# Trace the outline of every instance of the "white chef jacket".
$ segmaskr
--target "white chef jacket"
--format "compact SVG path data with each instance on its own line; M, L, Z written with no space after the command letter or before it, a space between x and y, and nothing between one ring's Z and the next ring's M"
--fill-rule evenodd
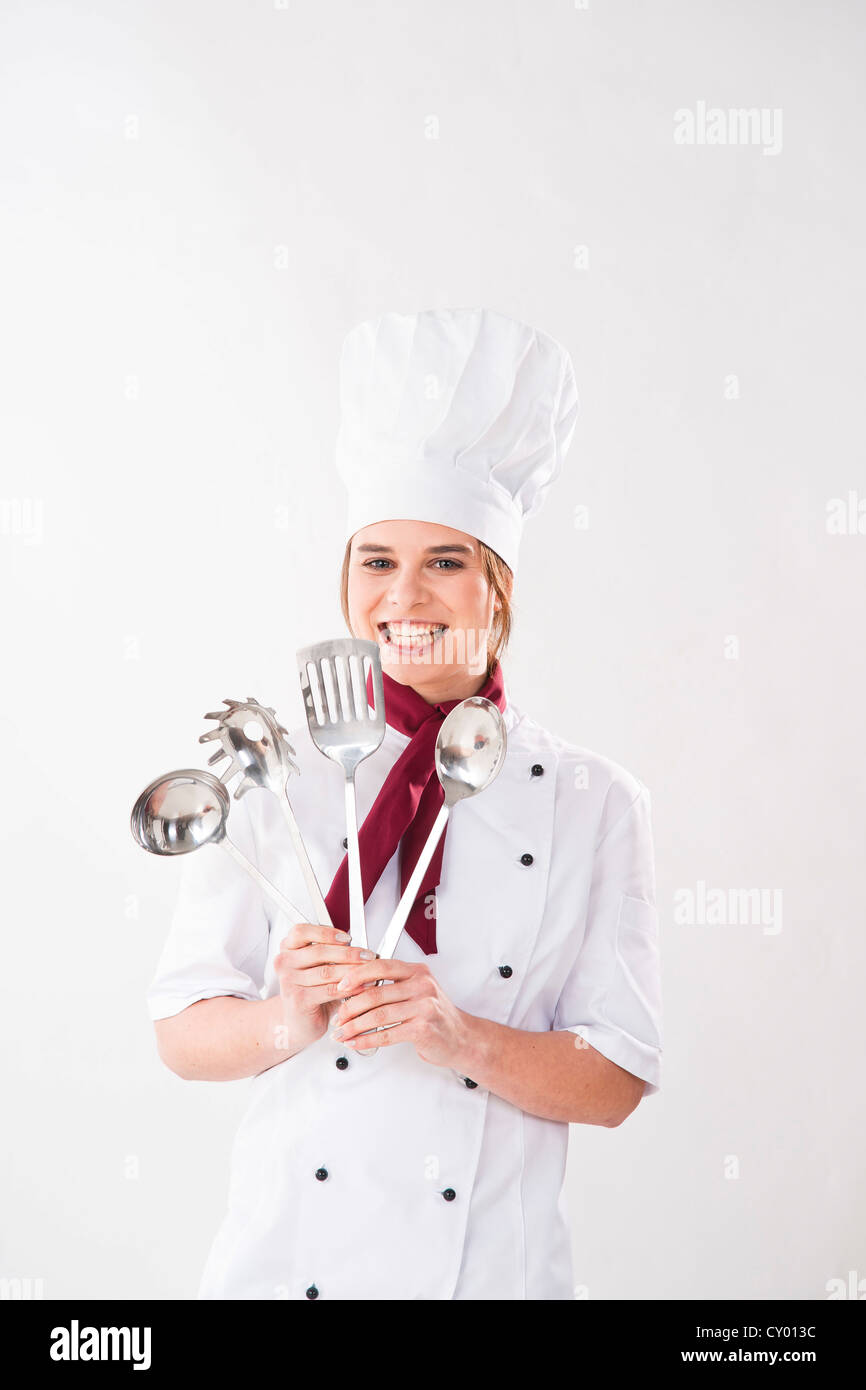
M327 1031L319 1040L248 1081L250 1098L233 1146L228 1208L209 1254L197 1294L199 1299L573 1299L570 1235L561 1198L569 1124L534 1116L446 1068L421 1061L410 1042L388 1046L367 1058L333 1041ZM641 782L612 760L562 741L508 702L504 711L509 746L499 774L489 788L451 809L436 900L436 953L427 957L405 931L394 954L407 962L426 961L451 1001L464 1011L522 1030L568 1030L645 1082L644 1096L660 1089L661 995L649 792ZM178 903L147 999L152 1020L168 1018L201 999L227 994L254 1001L279 992L272 961L291 925L222 850L207 846L184 861ZM315 748L305 725L289 734L301 775L291 777L288 792L314 868L325 894L344 854L344 773ZM309 900L277 799L259 788L232 802L227 832L273 883L306 912ZM388 725L381 746L355 772L361 824L409 737ZM376 949L400 897L397 851L365 904L369 946Z

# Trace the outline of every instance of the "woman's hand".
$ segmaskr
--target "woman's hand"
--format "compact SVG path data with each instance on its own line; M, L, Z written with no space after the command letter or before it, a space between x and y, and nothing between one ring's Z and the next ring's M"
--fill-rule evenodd
M336 986L348 966L374 957L374 953L349 945L350 935L326 924L299 923L292 927L280 945L280 950L273 962L286 1017L295 1032L299 1027L306 1044L315 1041L326 1032L333 1004L346 992Z
M467 1048L471 1017L455 1007L441 988L427 965L423 963L413 964L394 959L376 959L369 963L354 965L336 977L336 994L349 996L335 1013L332 1021L339 1031L331 1034L339 1041L360 1050L411 1041L419 1058L434 1065L447 1066ZM397 1025L364 1037L358 1037L363 1031L386 1024ZM394 981L372 989L367 986L378 979Z

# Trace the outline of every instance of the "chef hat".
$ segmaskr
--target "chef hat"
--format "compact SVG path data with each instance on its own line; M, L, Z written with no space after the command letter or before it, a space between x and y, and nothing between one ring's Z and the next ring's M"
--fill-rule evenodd
M344 340L340 369L341 420L337 443L337 469L348 490L347 540L363 527L383 520L406 519L439 523L468 533L490 546L515 572L523 521L540 509L572 439L578 406L573 367L568 352L553 338L523 323L483 308L456 308L406 314L388 313L355 326Z

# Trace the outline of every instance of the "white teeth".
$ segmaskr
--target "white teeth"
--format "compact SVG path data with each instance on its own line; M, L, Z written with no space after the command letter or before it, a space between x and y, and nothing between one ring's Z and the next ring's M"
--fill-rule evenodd
M383 630L387 638L406 638L435 636L446 630L446 624L432 624L424 625L396 622L391 624L385 624Z

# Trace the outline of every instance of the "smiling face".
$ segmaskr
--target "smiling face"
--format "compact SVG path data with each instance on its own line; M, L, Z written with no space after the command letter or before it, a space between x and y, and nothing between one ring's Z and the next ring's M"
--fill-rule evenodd
M390 520L364 527L352 537L348 571L348 602L350 629L355 636L378 642L383 671L400 683L412 686L431 703L452 699L463 699L478 692L486 682L488 638L493 618L501 603L485 576L479 542L465 533L439 524L405 520Z

